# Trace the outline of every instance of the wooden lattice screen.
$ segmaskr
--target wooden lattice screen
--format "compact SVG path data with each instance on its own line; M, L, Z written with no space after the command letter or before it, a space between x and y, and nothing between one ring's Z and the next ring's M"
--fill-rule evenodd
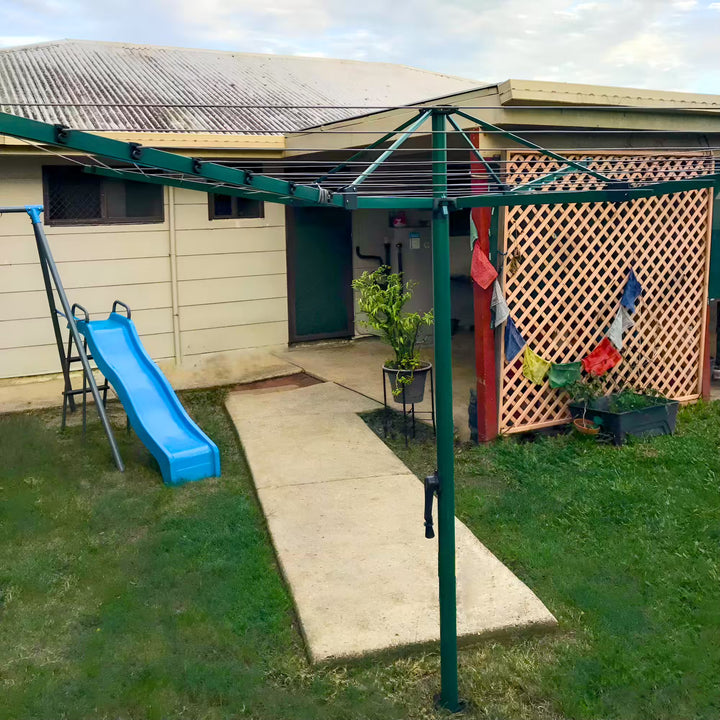
M622 363L603 377L608 392L621 385L656 389L670 397L686 401L698 398L700 390L709 258L709 238L712 195L709 190L695 190L676 194L618 203L569 204L508 208L503 212L501 246L505 254L501 276L507 301L517 326L530 347L549 362L570 362L580 360L602 340L617 310L629 268L633 268L644 290L634 316L635 326L625 334ZM511 433L558 424L568 420L567 395L544 384L537 387L522 375L522 356L506 365L502 349L499 391L499 432ZM617 180L636 181L665 178L680 179L712 171L712 157L701 155L634 155L616 154L571 155ZM519 184L559 169L559 164L526 152L508 154L506 169L507 184ZM544 191L592 187L592 178L576 174L544 186Z

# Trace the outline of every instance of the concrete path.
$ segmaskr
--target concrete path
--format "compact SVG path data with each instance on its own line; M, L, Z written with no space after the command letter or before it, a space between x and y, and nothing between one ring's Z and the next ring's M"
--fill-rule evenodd
M382 650L438 640L437 541L424 539L422 484L356 414L379 407L376 402L329 382L275 393L240 391L230 394L226 405L242 441L281 567L291 589L311 659L316 662L353 657ZM464 637L481 636L524 628L552 627L556 621L536 596L474 537L464 525L456 520L459 634Z
M383 398L382 374L381 369L383 364L392 354L388 346L375 337L366 337L350 341L327 342L288 347L276 352L278 358L293 363L308 373L323 380L336 383L381 402ZM472 332L461 332L453 337L452 346L453 378L453 410L455 430L461 442L469 440L468 413L469 391L476 387L474 336ZM416 406L418 411L428 413L431 408L428 382L424 401ZM421 352L422 359L433 362L433 348L425 347ZM395 410L402 411L402 405L393 402L388 389L388 400Z

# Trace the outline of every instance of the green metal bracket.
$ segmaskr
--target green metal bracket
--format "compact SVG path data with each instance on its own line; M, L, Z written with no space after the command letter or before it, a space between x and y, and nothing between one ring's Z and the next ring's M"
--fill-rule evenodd
M711 175L701 178L663 182L636 188L618 190L556 191L512 194L508 193L480 196L465 196L454 199L458 209L477 207L507 207L537 205L600 202L621 202L641 198L651 197L697 189L712 187L720 182L720 176Z
M511 186L507 191L514 193L525 191L525 190L543 186L572 173L577 172L576 168L568 166L566 167L520 185Z
M320 206L344 206L343 198L336 195L329 197L327 191L321 188L291 183L271 177L192 158L173 153L75 130L59 125L53 125L0 112L0 134L27 139L38 143L69 148L92 155L96 155L126 163L144 166L201 178L241 188L247 188L283 197L290 196Z
M366 209L410 210L408 209L432 210L434 206L433 198L429 197L416 197L380 196L363 197L359 196L352 201L352 208L348 199L347 209L356 209L354 208Z
M347 185L347 190L354 190L361 184L399 147L430 117L432 111L426 111L421 114L405 132L363 172L353 181Z
M456 204L453 198L442 197L444 198L433 198L433 210L436 212L441 211L447 213L453 211L457 209Z
M472 142L470 138L454 119L450 114L447 119L450 123L461 135L465 140L478 161L484 166L487 171L493 178L498 187L503 188L504 184L498 175L482 155Z
M569 159L552 151L546 149L528 140L464 112L458 109L457 114L477 124L485 130L497 133L511 140L516 143L535 150L544 155L599 179L606 183L613 183L613 179L601 173L587 168L581 163Z
M417 114L393 130L363 149L353 155L347 160L334 167L325 174L316 180L316 183L322 183L333 174L343 169L353 162L357 160L376 148L415 122Z

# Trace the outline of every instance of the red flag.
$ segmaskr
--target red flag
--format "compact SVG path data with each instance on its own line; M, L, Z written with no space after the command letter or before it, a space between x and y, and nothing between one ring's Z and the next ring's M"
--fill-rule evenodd
M473 249L472 263L471 268L471 279L483 289L488 289L498 276L497 272L485 253L480 246L480 242L475 242Z
M601 376L608 370L614 367L620 363L623 358L607 337L605 337L592 352L582 359L582 365L584 370L589 373L596 376Z

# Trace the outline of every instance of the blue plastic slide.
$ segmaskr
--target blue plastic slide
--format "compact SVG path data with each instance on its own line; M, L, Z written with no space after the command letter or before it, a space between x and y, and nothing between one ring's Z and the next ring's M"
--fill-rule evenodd
M85 336L97 367L111 383L125 409L133 429L158 462L165 483L171 486L205 478L220 476L220 457L218 447L189 417L163 373L146 352L132 320L112 311L107 320L97 321L77 321L78 330Z

